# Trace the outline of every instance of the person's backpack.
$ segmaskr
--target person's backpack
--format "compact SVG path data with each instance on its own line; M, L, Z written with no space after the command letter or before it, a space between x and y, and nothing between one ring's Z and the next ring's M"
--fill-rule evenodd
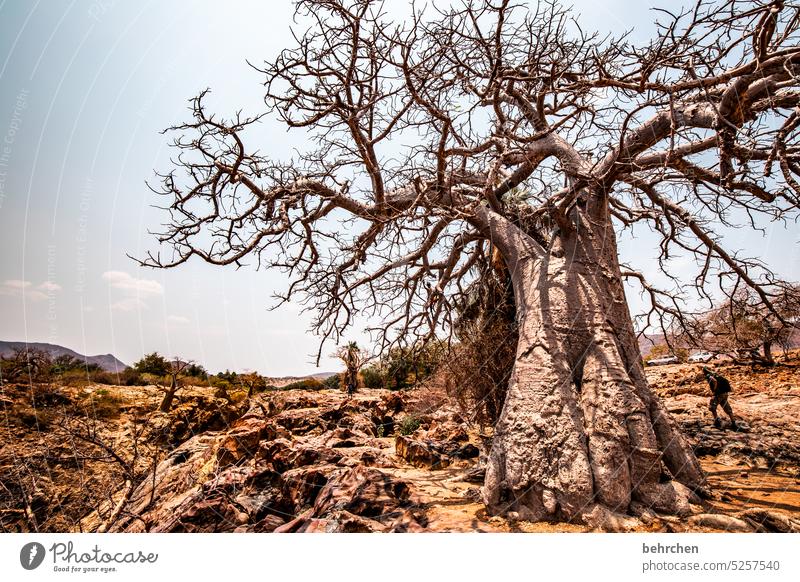
M732 388L730 382L724 377L714 373L714 377L716 381L716 386L715 393L724 393L731 392Z

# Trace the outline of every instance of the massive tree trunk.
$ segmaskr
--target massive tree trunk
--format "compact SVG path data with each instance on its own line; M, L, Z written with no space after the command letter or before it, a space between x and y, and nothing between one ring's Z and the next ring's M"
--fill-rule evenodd
M516 513L522 519L535 520L552 519L596 522L613 513L631 513L635 501L663 513L687 512L690 490L704 486L704 475L693 453L657 397L648 387L621 279L614 229L601 199L593 208L577 207L570 219L574 227L555 235L545 252L531 250L535 245L520 231L494 214L492 231L511 271L518 313L519 343L506 400L495 430L483 492L484 501L492 514Z

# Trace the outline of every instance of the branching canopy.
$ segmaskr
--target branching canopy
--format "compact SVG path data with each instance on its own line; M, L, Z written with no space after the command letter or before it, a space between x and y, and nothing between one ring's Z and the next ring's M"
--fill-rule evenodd
M556 231L573 228L570 210L591 196L602 199L620 229L646 224L660 235L660 264L666 271L669 257L683 254L695 259L699 267L691 285L704 298L748 287L768 310L781 286L767 266L728 247L714 225L762 228L770 221L795 220L800 196L800 87L799 5L782 1L702 0L682 11L657 10L658 36L644 46L587 32L565 9L548 0L532 4L502 0L469 0L452 8L416 10L401 24L392 22L383 3L365 0L300 0L296 18L309 26L292 47L257 69L264 75L266 110L260 116L223 118L207 111L204 91L192 101L192 120L169 128L177 155L155 189L168 200L169 221L158 240L171 250L146 256L142 265L173 268L195 256L210 263L285 268L291 281L281 301L296 297L315 313L314 330L335 342L357 314L381 316L380 341L384 347L403 336L412 341L452 327L452 311L466 296L477 267L489 260L498 223L512 223L520 230L519 252L542 253ZM251 143L264 115L279 118L289 128L305 128L315 147L280 161L263 156ZM657 289L634 267L625 267L623 276L639 284L652 304L645 322L669 327L685 319L684 293Z

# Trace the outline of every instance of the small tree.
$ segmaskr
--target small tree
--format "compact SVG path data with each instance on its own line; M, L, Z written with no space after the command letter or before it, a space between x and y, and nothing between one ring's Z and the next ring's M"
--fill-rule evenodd
M206 380L208 378L208 374L204 367L199 364L193 363L186 367L185 375L190 377L197 378L202 380Z
M169 362L157 352L153 352L144 356L132 366L138 372L152 374L158 376L166 376L170 371L171 367Z
M334 355L340 359L345 365L344 381L348 394L352 394L356 391L358 384L358 373L368 359L368 354L363 350L359 348L356 342L351 342L346 345L338 348Z
M34 348L15 348L9 356L0 358L0 378L6 381L11 381L26 380L31 382L36 381L49 380L50 371L52 366L50 355L45 351Z
M670 355L670 350L666 343L660 343L653 346L647 355L643 360L647 362L651 360L661 358Z
M673 356L677 358L679 362L687 362L689 355L687 347L675 345L675 340L673 340L669 343L661 343L654 345L647 355L644 359L645 363L655 359Z
M172 403L179 388L179 376L184 373L187 368L193 364L193 362L180 360L177 356L169 364L168 373L170 380L170 384L159 407L159 411L167 412L171 409Z
M694 323L692 337L694 346L716 353L726 353L740 361L745 360L766 365L774 365L773 347L777 345L786 350L790 347L792 334L800 328L800 285L793 283L783 283L781 292L772 299L775 311L766 308L758 295L748 288L743 289L736 293L721 306L698 318Z
M247 397L251 398L256 392L260 392L266 389L267 384L263 376L254 371L251 371L238 375L238 380L243 387L247 388Z
M381 363L380 370L383 376L383 381L387 383L391 382L393 389L399 390L411 385L415 385L429 376L436 369L446 350L442 343L437 341L432 341L408 346L399 346L391 349Z

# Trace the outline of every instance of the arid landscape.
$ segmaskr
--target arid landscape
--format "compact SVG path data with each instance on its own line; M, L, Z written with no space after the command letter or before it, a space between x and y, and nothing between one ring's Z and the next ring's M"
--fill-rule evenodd
M590 2L480 0L410 3L369 0L300 0L247 7L236 27L219 27L216 13L171 14L172 7L104 7L96 45L81 23L53 24L15 5L11 51L49 37L36 58L18 53L5 98L14 107L0 162L3 241L12 249L0 272L0 428L0 530L10 532L800 532L800 245L800 5L782 0L709 0L619 4ZM159 29L145 50L125 37L141 16ZM28 569L45 549L33 544L19 562Z
M115 582L151 580L236 581L261 577L354 582L512 580L624 581L643 578L800 580L800 84L800 0L239 0L232 2L0 1L0 580L113 574Z
M592 529L576 523L534 522L487 514L479 492L490 429L483 433L446 394L431 382L399 391L361 388L352 397L337 389L268 390L247 398L242 392L222 399L208 385L183 386L168 414L157 410L164 390L153 386L76 386L4 384L0 396L3 418L0 427L0 523L3 531L256 532L578 532ZM616 531L682 532L687 531L800 531L800 376L796 351L793 358L771 368L717 364L733 385L732 405L740 420L740 431L714 428L708 408L708 388L697 365L683 364L647 368L648 379L686 434L708 477L708 496L692 498L677 515L665 515L634 503L604 527Z

